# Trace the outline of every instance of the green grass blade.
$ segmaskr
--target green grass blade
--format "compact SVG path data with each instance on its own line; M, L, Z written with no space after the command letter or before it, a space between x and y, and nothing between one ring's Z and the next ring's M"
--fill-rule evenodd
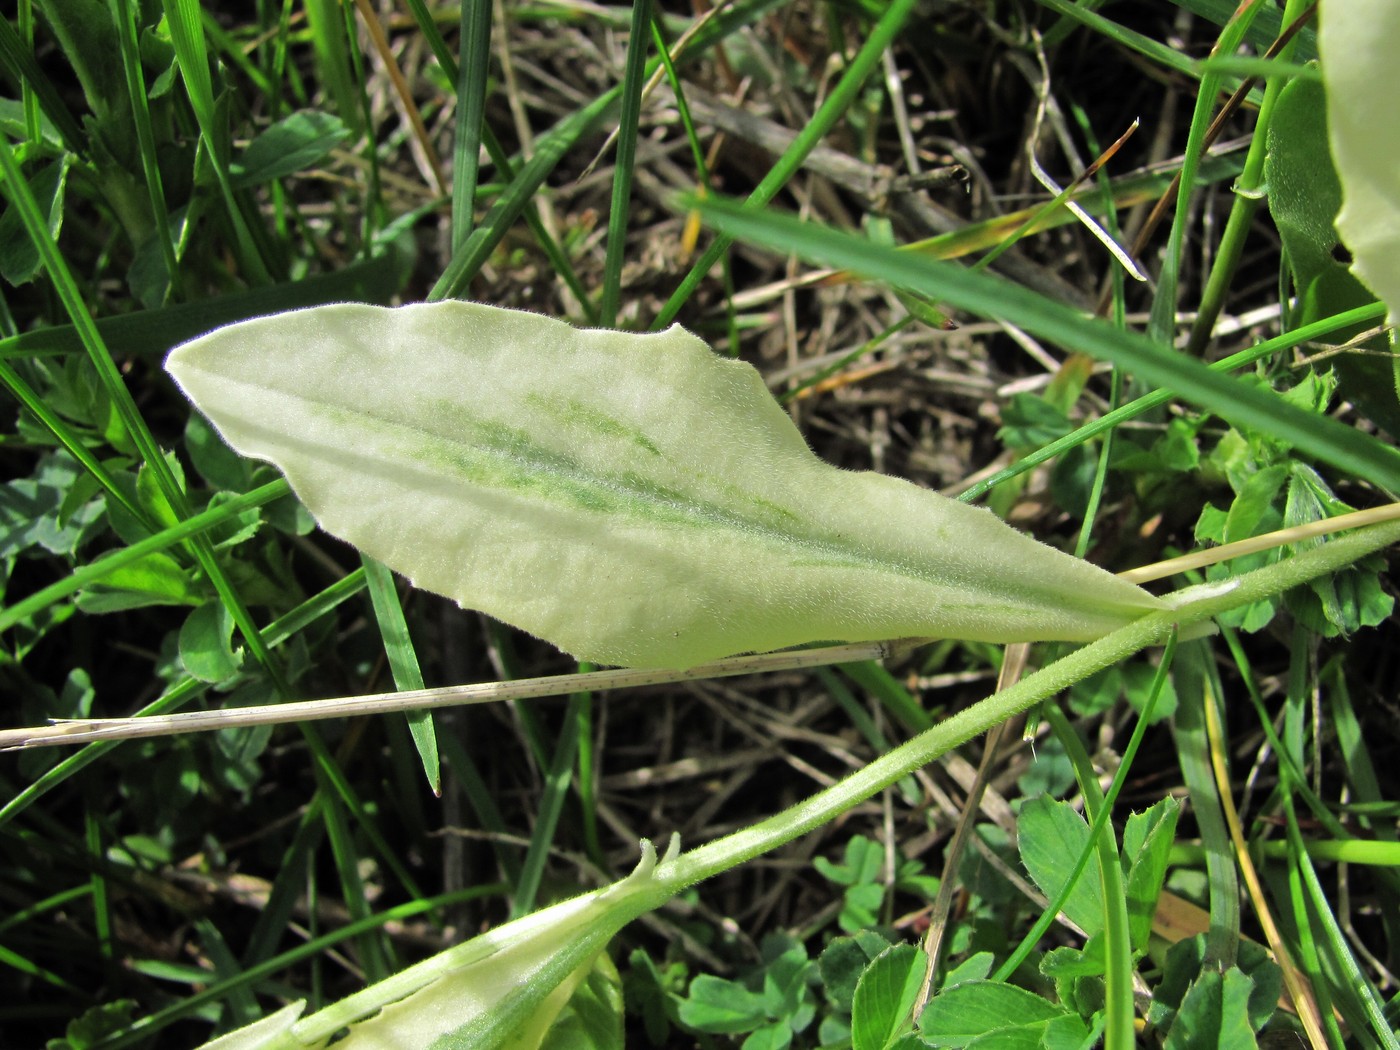
M1013 464L971 486L958 496L961 501L972 502L1002 483L1016 477L1121 424L1170 403L1175 395L1168 389L1144 395L1083 425L1064 437L1048 444L1018 460ZM1209 367L1216 371L1228 373L1310 342L1323 339L1334 332L1381 321L1387 312L1383 303L1373 303L1301 327L1264 341L1252 347L1212 363Z
M340 879L343 901L353 920L363 924L371 914L360 869L360 855L354 844L338 796L339 788L333 788L323 783L321 790L323 801L321 816L331 848L336 870ZM370 929L357 938L360 961L369 982L377 982L387 977L394 967L386 956L384 942Z
M1168 353L1138 333L1116 331L1111 324L1086 318L1070 307L1046 299L1008 282L937 260L918 259L860 238L768 211L758 212L730 201L708 200L693 203L715 227L747 242L802 257L814 263L853 271L898 288L911 290L979 316L1004 319L1046 339L1118 365L1146 381L1241 426L1271 436L1344 471L1392 490L1400 490L1400 452L1380 441L1331 418L1296 409L1271 392L1220 374L1199 361Z
M0 65L12 81L22 83L61 137L63 146L70 152L82 156L87 154L87 137L63 101L55 85L44 73L33 56L33 52L6 18L0 18Z
M140 59L134 10L130 0L115 0L114 14L117 28L117 39L137 136L139 154L145 179L157 239L166 268L166 293L180 297L181 277L176 257L156 148L146 87Z
M454 252L461 249L472 230L477 187L489 64L492 15L492 0L462 0L460 16L460 34L463 50L457 78L457 115L453 162L451 242Z
M579 710L587 701L587 694L574 694L570 700L546 775L545 786L540 798L527 852L512 898L511 918L518 918L534 910L545 865L551 852L559 820L572 778L578 751L580 719Z
M389 251L367 260L355 263L333 273L319 274L294 282L264 286L211 299L93 319L100 339L114 357L164 355L173 347L223 325L256 316L334 302L363 302L387 304L401 288L404 276L400 262ZM59 355L85 351L84 335L76 325L58 325L25 332L0 340L0 359Z
M562 120L537 142L535 155L520 169L516 177L497 200L483 220L454 255L427 297L429 301L458 297L532 199L539 188L568 150L599 121L615 101L618 91L614 89Z
M361 555L375 615L396 687L401 690L420 690L425 687L420 665L410 634L392 574L383 564L366 555ZM429 710L407 713L406 720L434 796L441 794L441 773L433 717Z
M1189 203L1195 188L1195 177L1205 151L1205 136L1215 110L1224 78L1219 72L1206 72L1202 74L1185 147L1176 203L1151 313L1148 334L1156 342L1166 346L1172 346L1178 291L1178 278L1185 241L1186 226L1192 215ZM1229 55L1236 50L1253 16L1260 8L1259 0L1252 0L1223 30L1212 53Z
M1343 1000L1355 995L1371 1034L1385 1050L1400 1050L1400 1040L1395 1029L1386 1019L1384 1006L1374 985L1356 960L1338 923L1331 904L1303 843L1295 812L1290 801L1287 805L1289 842L1294 846L1294 859L1307 891L1312 912L1321 927L1322 939L1338 981L1338 991L1344 989L1349 993ZM1353 1018L1352 1032L1359 1032L1358 1018Z
M249 283L255 285L272 283L273 277L230 181L229 172L232 155L227 126L218 116L203 23L203 14L197 0L161 0L181 75L200 129L201 140L212 161L211 166L221 191L227 216L233 231L234 247Z
M1206 855L1210 921L1204 959L1224 969L1235 965L1240 931L1240 887L1231 841L1226 827L1219 791L1211 765L1210 746L1207 738L1205 704L1217 703L1209 648L1199 641L1185 645L1177 662L1175 683L1180 703L1173 722L1179 762Z
M106 493L137 520L152 526L144 509L132 501L117 485L106 468L72 429L5 360L0 359L0 381L50 432L57 440L98 482ZM0 614L0 625L4 615Z
M603 277L602 298L598 313L600 327L615 327L619 305L623 259L627 249L627 234L633 174L635 164L642 89L646 78L646 64L651 16L651 0L633 0L621 101Z
M362 127L358 103L360 81L354 76L349 55L344 7L338 0L305 0L305 7L320 83L326 85L337 112L348 125L358 132Z

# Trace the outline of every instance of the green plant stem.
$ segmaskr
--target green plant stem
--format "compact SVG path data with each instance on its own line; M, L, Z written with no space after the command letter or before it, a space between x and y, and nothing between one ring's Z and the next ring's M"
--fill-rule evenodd
M113 12L132 115L154 226L154 235L157 239L166 268L166 294L180 292L181 280L170 227L150 110L147 90L140 61L135 13L129 0L116 0Z
M1084 678L1168 637L1173 627L1184 628L1204 622L1224 612L1275 595L1300 584L1335 571L1400 540L1400 521L1369 527L1237 578L1234 586L1224 593L1208 594L1171 611L1151 614L1078 650L999 693L957 713L827 789L766 820L691 851L657 868L656 876L677 890L761 855L828 822L898 780L999 723Z
M1198 357L1206 348L1235 276L1246 241L1264 197L1263 175L1268 143L1268 130L1277 101L1287 80L1271 78L1267 82L1244 167L1235 184L1233 203L1221 237L1184 352ZM1285 26L1290 25L1301 15L1306 0L1289 0L1284 15ZM1286 47L1282 57L1288 57L1296 46L1296 37Z
M1091 836L1082 854L1077 872L1066 883L1060 894L1066 897L1092 852L1097 855L1103 907L1105 958L1105 1050L1131 1050L1135 1046L1131 951L1127 911L1127 896L1122 883L1122 867L1113 833L1107 827L1112 811L1098 785L1092 761L1079 735L1057 704L1046 704L1043 708L1046 717L1074 766L1085 804L1086 815L1092 822ZM1058 900L1045 914L1053 917L1064 905Z
M1195 190L1195 176L1204 155L1206 135L1223 79L1218 72L1206 72L1202 74L1184 153L1176 203L1148 328L1148 336L1159 345L1172 346L1175 326L1179 273L1185 241L1186 225L1191 213L1189 208L1190 196ZM1222 30L1211 55L1234 54L1242 41L1250 23L1262 6L1259 0L1249 0L1248 4L1242 4Z

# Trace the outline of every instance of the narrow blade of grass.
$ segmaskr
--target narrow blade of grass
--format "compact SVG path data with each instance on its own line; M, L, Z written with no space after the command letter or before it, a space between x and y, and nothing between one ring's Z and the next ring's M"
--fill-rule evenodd
M1006 320L1048 340L1118 365L1139 377L1237 425L1268 435L1346 472L1392 490L1400 489L1400 452L1376 439L1332 418L1299 410L1271 392L1217 373L1203 363L1166 352L1140 334L1116 331L1111 324L1088 318L1073 309L996 278L936 260L915 258L857 237L769 211L759 212L731 201L712 199L690 202L717 228L745 242L796 255L816 264L852 270L895 287L911 290L979 316Z

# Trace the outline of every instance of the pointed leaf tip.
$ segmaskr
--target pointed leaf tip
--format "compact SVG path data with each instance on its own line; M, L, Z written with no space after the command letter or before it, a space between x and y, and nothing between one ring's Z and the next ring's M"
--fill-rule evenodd
M989 641L1090 640L1165 605L1147 592L1019 533L992 515L891 477L842 471L817 459L751 365L721 358L679 326L649 335L573 328L558 320L483 305L448 301L391 308L344 304L283 313L222 328L173 350L166 368L235 450L276 464L323 527L425 587L536 634L584 660L627 666L685 667L742 652L772 650L815 641L937 636Z

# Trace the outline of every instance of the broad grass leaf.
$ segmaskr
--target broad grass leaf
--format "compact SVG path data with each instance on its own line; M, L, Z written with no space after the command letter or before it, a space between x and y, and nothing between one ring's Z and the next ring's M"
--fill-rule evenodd
M686 667L741 652L766 651L815 641L937 636L996 642L1093 639L1163 605L1144 591L1016 532L992 515L887 476L842 471L817 460L751 366L721 358L679 327L651 335L584 330L526 313L452 301L390 309L343 304L277 315L223 328L174 350L166 367L234 449L276 463L322 526L425 587L543 637L583 660L629 666Z

